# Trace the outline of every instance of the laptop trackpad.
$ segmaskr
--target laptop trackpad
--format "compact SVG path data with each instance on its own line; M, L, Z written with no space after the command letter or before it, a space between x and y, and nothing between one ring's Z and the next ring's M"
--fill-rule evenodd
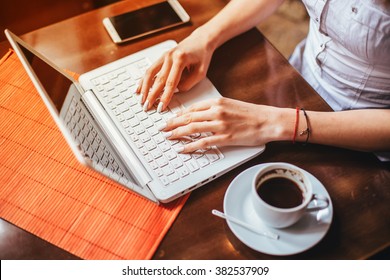
M183 92L175 95L175 96L179 101L181 103L185 106L183 107L189 107L190 105L199 101L215 98L221 98L222 96L214 86L208 78L205 78L190 90L187 92Z

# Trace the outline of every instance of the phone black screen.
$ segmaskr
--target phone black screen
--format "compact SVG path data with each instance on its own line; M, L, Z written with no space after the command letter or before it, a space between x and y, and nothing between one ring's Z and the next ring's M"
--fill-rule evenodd
M109 18L121 39L125 39L156 30L172 25L174 25L182 22L180 18L172 8L168 2L163 2L154 5L137 10Z

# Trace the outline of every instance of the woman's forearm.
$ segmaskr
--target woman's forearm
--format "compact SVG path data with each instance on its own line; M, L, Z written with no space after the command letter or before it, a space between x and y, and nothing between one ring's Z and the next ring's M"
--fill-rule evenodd
M210 48L214 50L225 42L234 37L252 28L264 20L269 16L282 4L284 0L232 0L214 17L204 25L198 28L197 32L201 32L202 36L208 37Z
M323 112L307 111L308 118L311 131L309 141L308 142L357 150L377 152L390 150L390 110L386 109L363 109L359 110L352 110L337 112ZM279 130L278 140L292 140L294 133L296 118L296 111L293 109L281 109L278 120L281 127L283 128ZM300 135L300 132L306 130L307 126L306 119L302 110L299 113L296 141L305 142L306 138L306 134Z

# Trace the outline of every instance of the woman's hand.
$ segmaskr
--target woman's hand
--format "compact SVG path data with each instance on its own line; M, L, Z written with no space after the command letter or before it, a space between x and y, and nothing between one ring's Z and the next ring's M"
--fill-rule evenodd
M199 30L195 30L192 34L181 42L174 48L168 51L147 70L145 75L136 92L142 94L141 103L144 104L144 110L149 110L160 96L160 102L158 107L158 111L163 111L168 105L176 89L180 91L186 91L190 89L197 83L205 77L207 72L214 49L209 44L206 37L201 35Z
M182 111L174 118L168 120L166 126L163 130L168 139L177 139L197 133L210 132L213 134L200 139L185 145L179 152L187 153L202 149L206 149L211 146L255 146L262 145L272 140L277 140L283 132L283 128L277 120L283 110L275 107L259 105L244 102L226 98L219 98L221 99L207 100L196 103ZM287 121L287 124L295 122L293 119ZM286 114L290 116L295 114Z

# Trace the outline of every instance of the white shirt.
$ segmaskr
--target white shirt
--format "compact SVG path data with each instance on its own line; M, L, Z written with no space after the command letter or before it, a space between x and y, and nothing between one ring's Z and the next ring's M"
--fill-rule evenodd
M310 28L307 38L299 44L290 58L290 62L302 75L306 80L335 111L366 108L390 108L390 5L385 5L383 0L303 0L310 17ZM390 161L390 153L386 156ZM388 121L390 126L390 120L381 120Z
M377 4L384 2L379 0L303 0L310 16L310 30L306 40L300 44L291 57L290 61L302 74L313 87L327 102L336 111L349 109L368 108L390 108L390 11L383 5Z

